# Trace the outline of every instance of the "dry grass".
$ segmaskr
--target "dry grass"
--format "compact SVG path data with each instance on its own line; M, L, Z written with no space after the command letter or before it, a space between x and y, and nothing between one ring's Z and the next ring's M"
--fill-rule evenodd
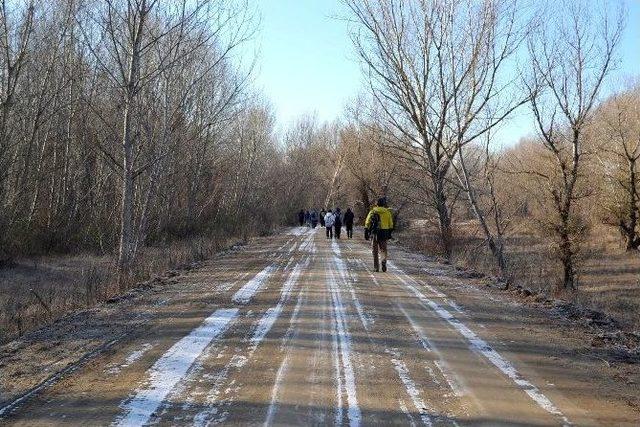
M52 322L71 311L92 306L118 294L114 256L83 254L82 255L48 256L18 260L13 268L0 269L0 343L9 340L26 332ZM183 265L208 258L214 253L230 245L238 239L226 238L195 238L179 241L163 247L146 247L141 252L131 280L131 286L167 270L178 268Z
M579 261L579 293L573 297L575 301L586 307L607 313L629 328L640 330L640 253L627 253L620 238L615 229L603 226L596 226L591 231L589 238L585 243ZM551 248L544 238L538 235L532 226L522 225L519 229L513 230L506 243L511 282L551 296L561 277L561 266L553 257ZM476 224L472 221L456 224L455 246L453 263L461 267L471 269L490 275L496 275L495 262L484 245ZM422 221L415 221L399 236L409 245L428 254L437 253L437 232L428 224Z

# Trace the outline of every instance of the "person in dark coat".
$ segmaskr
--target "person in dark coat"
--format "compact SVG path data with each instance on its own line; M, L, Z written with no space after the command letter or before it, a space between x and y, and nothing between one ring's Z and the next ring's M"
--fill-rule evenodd
M335 235L336 239L340 239L341 230L342 224L342 219L341 212L339 208L336 208L335 213L334 227L335 231Z
M310 213L307 209L304 213L304 221L306 225L306 226L310 227L311 223L310 222Z
M305 215L304 210L300 210L298 213L298 221L300 226L302 226L304 225Z
M351 239L353 235L354 215L354 214L350 208L347 208L347 210L344 215L344 222L347 233L347 238Z
M314 229L315 229L318 223L318 212L314 209L313 209L310 214L311 227Z
M325 227L325 219L324 219L327 212L326 212L324 208L322 208L320 212L319 219L321 227Z

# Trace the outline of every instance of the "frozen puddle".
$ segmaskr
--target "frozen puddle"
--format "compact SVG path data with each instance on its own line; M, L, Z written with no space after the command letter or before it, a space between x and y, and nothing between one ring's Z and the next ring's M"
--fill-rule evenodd
M222 334L237 315L238 308L217 310L211 315L198 327L171 347L161 358L157 360L147 373L148 381L145 386L136 390L133 397L121 404L124 414L114 424L120 426L139 426L148 423L151 418L167 396L178 383L187 373L191 366L208 345Z

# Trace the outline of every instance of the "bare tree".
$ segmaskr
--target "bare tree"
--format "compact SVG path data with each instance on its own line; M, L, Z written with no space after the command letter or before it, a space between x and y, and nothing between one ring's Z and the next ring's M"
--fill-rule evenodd
M16 146L11 133L11 121L16 102L16 92L21 81L24 66L29 52L32 35L34 12L34 1L24 2L19 4L7 5L7 1L1 1L0 6L0 232L5 237L8 218L5 217L8 204L6 197L9 172L14 163L17 154Z
M166 152L157 152L144 164L136 164L137 154L145 143L142 139L140 97L143 89L162 78L171 78L171 71L188 60L193 51L208 43L222 32L229 31L231 36L226 45L215 46L223 51L211 68L223 61L229 53L249 36L247 29L247 17L240 8L225 16L210 14L214 8L209 0L201 0L194 2L184 0L170 4L154 0L108 0L98 5L90 5L98 11L90 10L85 15L98 31L97 36L84 29L85 40L101 70L110 77L120 96L121 103L120 108L121 119L120 130L121 160L118 165L122 177L118 267L122 284L128 275L136 254L140 233L145 233L147 212L143 208L142 226L136 231L135 205L137 196L135 181L142 171L151 168L157 174L160 168L155 164L166 156ZM145 205L152 201L156 177L152 177ZM166 149L166 123L160 146ZM217 28L210 28L211 22L218 24ZM222 6L217 12L226 11ZM240 23L235 19L240 16Z
M605 221L610 224L618 227L625 240L626 251L637 250L640 246L640 233L638 229L638 222L640 218L640 208L638 204L640 200L640 180L638 167L640 162L640 92L637 88L626 94L617 94L599 109L599 117L594 124L591 138L596 140L597 156L606 178L606 183L610 186L605 197L605 204L608 215Z
M613 21L603 8L597 10L585 2L573 2L563 1L543 17L539 30L532 34L528 44L532 67L525 80L530 97L530 104L544 148L554 161L555 169L550 173L531 171L532 175L543 181L552 199L555 215L549 222L557 242L559 258L562 264L563 276L560 289L570 291L577 290L577 274L575 260L579 247L578 240L583 228L575 212L575 203L589 193L581 184L585 174L583 158L587 155L584 143L585 129L596 107L605 80L614 66L615 55L623 29L622 13Z
M401 166L397 161L395 157L387 153L380 139L384 137L384 130L376 128L375 124L367 125L359 124L357 121L341 130L341 142L344 152L344 164L349 174L353 179L358 196L357 213L360 218L364 218L373 204L377 197L383 196L392 197L394 202L394 209L397 210L402 202L397 186L398 170Z
M452 163L453 169L463 191L467 198L473 214L477 221L485 242L495 260L500 279L509 279L505 236L510 220L500 196L500 190L498 186L498 176L500 172L500 154L492 146L492 132L485 132L483 145L473 144L461 144L458 148L457 157Z
M409 169L418 171L428 183L420 186L427 191L430 206L437 215L443 251L448 257L452 253L452 219L449 199L451 195L451 163L458 153L460 147L480 137L498 124L523 102L522 98L504 95L513 87L513 78L505 77L510 59L515 55L525 33L526 26L516 20L518 9L516 1L490 1L486 2L460 1L432 2L419 0L406 2L381 2L346 0L356 26L352 37L358 54L364 65L372 93L385 114L384 125L389 136L387 144L390 152L407 163Z

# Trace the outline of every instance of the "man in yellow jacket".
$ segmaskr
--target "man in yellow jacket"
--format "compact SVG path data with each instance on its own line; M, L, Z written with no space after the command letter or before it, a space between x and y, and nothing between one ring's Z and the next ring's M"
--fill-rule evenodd
M371 238L372 242L372 248L375 272L379 271L379 254L381 259L382 272L386 272L387 266L387 241L391 238L391 234L394 228L392 212L387 208L386 197L378 199L377 205L372 208L368 214L365 223L365 238Z

